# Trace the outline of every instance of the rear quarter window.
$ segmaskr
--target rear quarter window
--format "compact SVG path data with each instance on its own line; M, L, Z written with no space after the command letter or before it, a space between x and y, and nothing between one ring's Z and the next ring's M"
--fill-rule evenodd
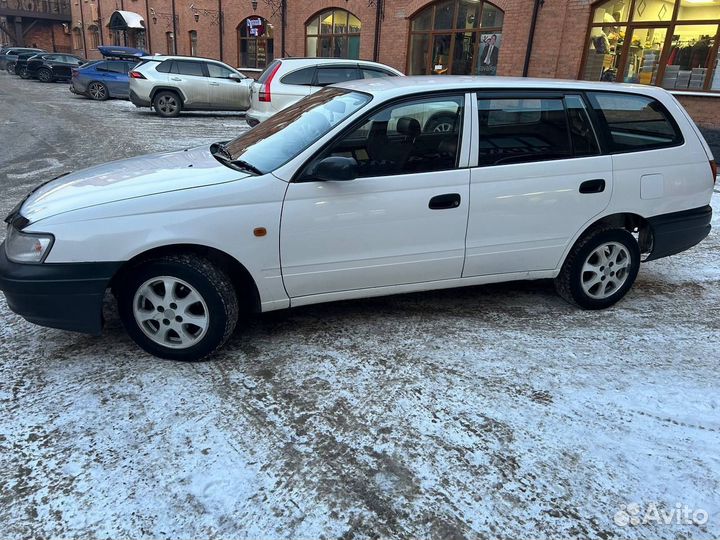
M682 134L674 119L661 103L650 97L638 95L609 92L594 92L589 94L591 103L605 128L607 141L610 151L615 153L665 148L679 145L683 143Z

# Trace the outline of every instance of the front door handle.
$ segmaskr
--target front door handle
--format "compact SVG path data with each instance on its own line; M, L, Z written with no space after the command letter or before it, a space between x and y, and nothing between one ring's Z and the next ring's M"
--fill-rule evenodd
M217 82L210 82L210 86L218 86L221 85Z
M440 195L435 196L430 199L428 207L433 210L450 209L456 208L460 206L461 202L461 198L460 194L455 193L446 194Z
M606 183L604 179L594 179L585 181L580 184L579 191L582 194L587 194L600 193L604 191Z

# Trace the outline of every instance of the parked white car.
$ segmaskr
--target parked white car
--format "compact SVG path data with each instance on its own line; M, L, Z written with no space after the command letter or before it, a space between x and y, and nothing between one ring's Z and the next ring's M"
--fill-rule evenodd
M709 232L716 167L709 147L675 97L660 88L599 83L449 76L445 77L390 77L324 88L229 142L109 163L61 177L35 189L8 217L8 234L0 255L0 285L12 310L38 325L95 333L102 331L102 298L108 287L116 294L121 318L130 335L144 350L164 358L193 360L205 357L224 343L236 326L239 310L269 311L314 303L515 280L553 278L561 296L585 309L607 308L622 298L634 283L641 262L675 254L699 243ZM451 130L433 130L419 122L429 107L456 115Z
M361 79L373 79L391 76L403 76L401 72L389 66L370 61L327 58L287 58L274 60L261 75L257 81L252 83L250 89L250 107L246 114L246 120L251 127L267 119L281 110L326 86Z

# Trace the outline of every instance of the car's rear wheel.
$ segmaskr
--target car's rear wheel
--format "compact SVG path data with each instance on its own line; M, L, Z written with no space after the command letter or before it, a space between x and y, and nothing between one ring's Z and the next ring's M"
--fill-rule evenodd
M225 272L204 258L193 255L178 255L149 260L129 270L118 287L118 302L120 315L127 332L139 346L149 353L162 358L189 361L201 360L222 346L232 333L238 320L238 300L233 284Z
M6 67L6 71L11 74L14 74L15 67L15 63L7 63Z
M87 94L91 99L100 101L108 99L108 92L107 88L104 84L100 82L94 81L89 84L87 88Z
M30 74L28 72L26 68L23 68L19 74L19 76L23 79L28 79L30 78Z
M641 255L637 240L630 232L622 229L597 229L590 232L577 241L567 258L555 282L557 291L564 299L585 309L604 309L618 302L631 288L638 274Z
M42 68L38 70L37 77L41 82L45 82L47 83L52 82L53 78L52 72L48 69L46 68Z
M181 99L177 93L170 91L160 91L155 96L153 102L154 109L160 116L167 117L175 117L179 115L183 106Z

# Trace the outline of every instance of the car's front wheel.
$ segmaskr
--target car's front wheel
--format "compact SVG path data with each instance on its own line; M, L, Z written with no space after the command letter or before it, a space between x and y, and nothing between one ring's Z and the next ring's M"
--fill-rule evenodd
M87 88L87 93L90 98L94 100L105 100L109 97L107 88L104 84L100 82L94 81L89 84Z
M225 272L204 258L193 255L178 255L149 260L128 271L117 288L118 303L120 316L128 333L141 348L158 357L176 360L192 361L201 360L223 345L232 333L238 320L238 300L233 284Z
M30 78L30 74L28 72L26 68L23 68L19 74L19 76L23 79L28 79Z
M53 78L52 72L48 69L44 68L42 68L38 71L37 76L37 77L41 82L45 82L47 83L52 82Z
M153 101L154 110L161 116L166 117L175 117L179 115L183 106L181 99L175 92L169 91L161 91L156 94Z
M15 64L13 63L7 63L6 67L6 71L11 74L14 74L15 68Z
M637 241L631 233L622 229L595 229L578 240L568 256L555 282L557 291L564 299L585 309L604 309L614 304L624 297L633 284L638 274L641 254Z

